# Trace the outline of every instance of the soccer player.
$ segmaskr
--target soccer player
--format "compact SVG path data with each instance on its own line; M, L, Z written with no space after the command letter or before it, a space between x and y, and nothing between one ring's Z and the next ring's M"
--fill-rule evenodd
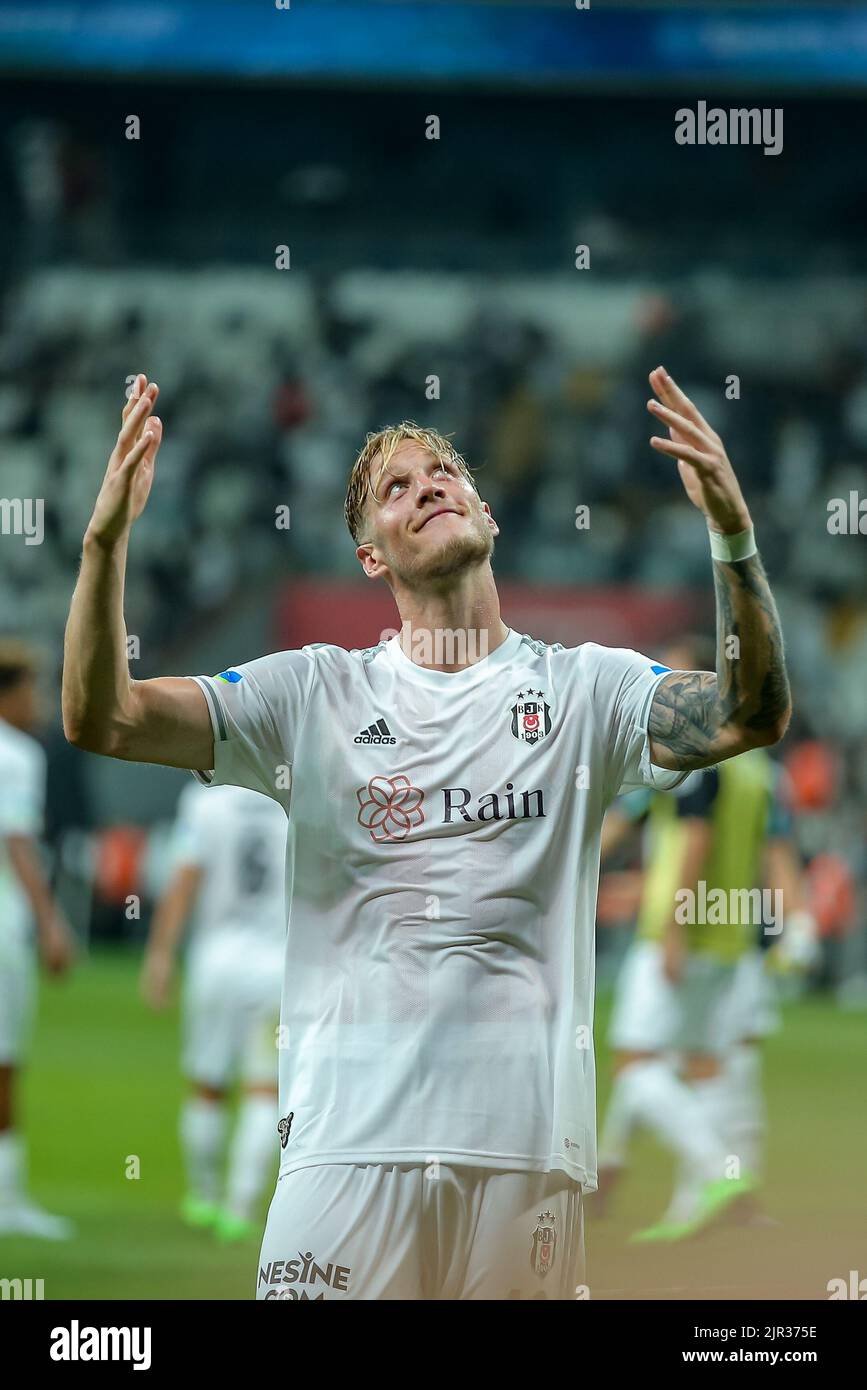
M688 772L781 738L791 713L779 622L753 537L751 518L722 442L663 368L656 368L648 408L668 434L652 437L652 448L677 459L683 486L709 525L720 632L716 673L671 672L632 650L549 645L513 631L502 621L491 561L498 528L463 459L443 436L408 423L369 436L351 471L344 510L363 574L389 585L402 621L399 635L360 651L318 644L261 658L213 677L130 680L126 658L122 579L131 529L147 500L162 429L151 416L158 388L138 376L92 517L67 629L63 708L66 736L76 745L114 756L191 768L203 781L244 785L280 801L293 825L295 857L282 1014L286 1048L280 1058L281 1170L264 1237L258 1287L259 1298L438 1299L575 1298L583 1270L582 1193L595 1185L595 1096L592 1033L595 908L603 811L623 786L676 786ZM740 635L740 660L730 660L726 635Z
M778 879L769 862L780 847L784 813L777 793L778 771L764 750L756 749L719 767L694 772L672 798L633 791L608 813L603 833L603 857L638 821L646 822L647 864L635 938L620 969L610 1030L617 1071L600 1146L598 1215L602 1213L623 1172L629 1135L636 1126L648 1127L679 1156L679 1174L666 1219L637 1238L677 1239L693 1233L739 1196L738 1213L756 1210L751 1194L759 1176L762 1124L756 1041L770 1030L770 1007L763 988L762 943L777 940L784 923L774 915L774 922L750 921L740 908L755 905L751 892L761 877ZM708 901L722 893L734 914L699 912L690 924L678 922L678 894L685 888L695 890L701 880ZM713 652L704 638L685 638L665 656L675 667L711 660ZM801 925L800 901L786 893L786 941ZM730 1172L741 1173L740 1183L720 1180Z
M30 1199L26 1193L24 1144L16 1126L15 1086L24 1057L35 1001L33 933L42 966L52 975L62 975L72 962L73 937L52 894L40 860L38 840L42 824L45 787L45 756L31 732L37 722L36 668L34 654L22 641L0 641L0 1235L21 1235L63 1240L72 1234L71 1224L64 1218L49 1214Z
M743 1167L760 1183L764 1176L764 1154L767 1123L762 1084L762 1045L780 1026L775 987L775 976L808 973L819 961L818 925L810 908L805 876L794 836L794 827L782 767L773 765L773 797L769 813L765 859L765 880L780 897L784 912L782 933L766 936L760 932L738 959L725 1026L729 1039L720 1089L720 1128L730 1152L737 1154ZM730 1215L746 1225L769 1224L769 1219L760 1208L757 1193L737 1205Z
M738 960L749 950L753 932L725 913L721 921L710 924L699 907L696 922L679 922L678 895L685 888L700 900L702 880L709 894L753 887L761 857L768 798L768 775L760 749L716 767L695 772L673 798L652 798L649 811L650 849L635 938L624 959L617 985L609 1035L615 1051L616 1077L600 1145L599 1189L606 1200L625 1163L625 1145L636 1124L650 1128L679 1155L682 1175L664 1223L643 1234L666 1239L686 1235L715 1216L720 1206L746 1191L728 1179L726 1164L731 1152L722 1123L721 1086L730 1038L729 1021ZM737 1169L738 1182L754 1180ZM682 1062L685 1078L677 1073Z
M154 912L142 972L142 994L158 1010L168 1003L180 939L186 922L192 917L192 942L185 962L183 1070L191 1089L181 1114L180 1137L188 1181L181 1214L190 1225L214 1229L221 1241L243 1240L256 1232L255 1211L274 1159L277 1118L277 1037L286 931L284 878L287 862L287 821L282 809L271 799L236 787L207 789L192 783L181 795L173 840L173 876ZM238 1073L243 1090L223 1192L221 1168L227 1121L227 1091Z

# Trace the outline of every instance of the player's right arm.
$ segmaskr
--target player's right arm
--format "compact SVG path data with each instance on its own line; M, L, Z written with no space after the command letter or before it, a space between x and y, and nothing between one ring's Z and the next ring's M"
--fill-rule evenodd
M31 834L11 833L5 836L5 844L10 864L31 906L39 955L46 969L53 974L61 974L68 969L74 959L74 941L72 933L60 908L53 898L49 884L41 864L37 844Z
M694 893L701 877L710 846L710 828L706 819L690 816L683 819L683 836L676 880L679 888L689 889ZM677 984L682 977L687 955L687 935L684 925L678 921L676 914L673 910L667 921L663 945L663 971L670 983Z
M768 952L769 962L781 971L814 969L820 961L822 953L818 925L810 907L807 883L796 844L789 834L776 834L769 839L765 853L765 882L775 890L779 890L784 908L783 933Z
M200 864L186 863L178 866L165 892L154 910L142 969L140 985L143 998L153 1009L161 1009L168 1003L177 952L183 931L201 887L203 872Z
M628 793L618 798L617 802L607 810L603 822L600 844L600 857L603 864L621 847L646 819L650 808L650 800L647 789L643 788Z
M675 794L675 814L681 828L678 865L674 879L679 889L689 889L695 894L699 880L703 878L707 859L712 845L711 815L714 804L719 793L719 774L715 768L694 773L681 790ZM673 984L677 984L682 977L686 962L688 939L684 924L678 921L675 910L668 919L663 945L663 967L666 978Z
M123 601L127 550L132 526L145 507L153 479L155 461L162 437L162 423L151 414L159 388L140 373L123 411L121 428L84 538L81 568L72 601L65 637L62 704L64 731L69 742L84 749L127 760L155 763L190 769L213 767L213 734L205 696L194 680L183 678L161 678L136 682L129 675Z
M629 837L634 829L634 823L616 807L611 806L606 813L603 822L600 841L600 857L602 864L614 854Z

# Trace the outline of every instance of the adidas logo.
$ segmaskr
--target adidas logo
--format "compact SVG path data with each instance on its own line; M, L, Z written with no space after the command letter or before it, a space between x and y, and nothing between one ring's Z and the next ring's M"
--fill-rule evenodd
M383 718L379 718L376 722L364 729L355 737L354 742L358 744L395 745L396 739L390 733L387 723Z

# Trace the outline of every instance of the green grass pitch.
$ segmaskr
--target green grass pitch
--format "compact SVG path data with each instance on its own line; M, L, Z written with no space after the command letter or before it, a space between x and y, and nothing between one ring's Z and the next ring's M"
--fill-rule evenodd
M138 955L97 952L66 983L41 982L38 1025L22 1099L33 1195L48 1208L76 1221L78 1236L68 1243L0 1239L0 1277L44 1279L45 1299L250 1299L254 1295L258 1250L256 1244L222 1248L207 1234L186 1229L176 1215L183 1188L177 1134L179 1097L177 1009L159 1017L149 1013L137 994ZM766 1045L766 1073L770 1123L766 1208L779 1225L760 1230L721 1229L675 1250L628 1246L628 1233L660 1216L667 1200L672 1161L647 1137L634 1143L633 1166L611 1219L587 1225L588 1276L592 1298L827 1298L827 1282L855 1270L867 1277L867 1123L863 1102L867 1057L863 1014L840 1012L824 997L787 1006L783 1031ZM600 1105L607 1099L611 1062L603 1045L599 1055ZM609 999L599 999L596 1037L603 1040ZM140 1160L140 1177L126 1177L131 1154Z

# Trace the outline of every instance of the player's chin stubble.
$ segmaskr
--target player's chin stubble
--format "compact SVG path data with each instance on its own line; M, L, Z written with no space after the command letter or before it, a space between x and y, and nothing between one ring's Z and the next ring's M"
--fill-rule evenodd
M395 574L406 583L412 584L422 580L445 579L490 558L494 548L494 537L488 526L473 519L472 528L462 534L451 536L443 540L441 544L416 556L414 561L393 566Z

